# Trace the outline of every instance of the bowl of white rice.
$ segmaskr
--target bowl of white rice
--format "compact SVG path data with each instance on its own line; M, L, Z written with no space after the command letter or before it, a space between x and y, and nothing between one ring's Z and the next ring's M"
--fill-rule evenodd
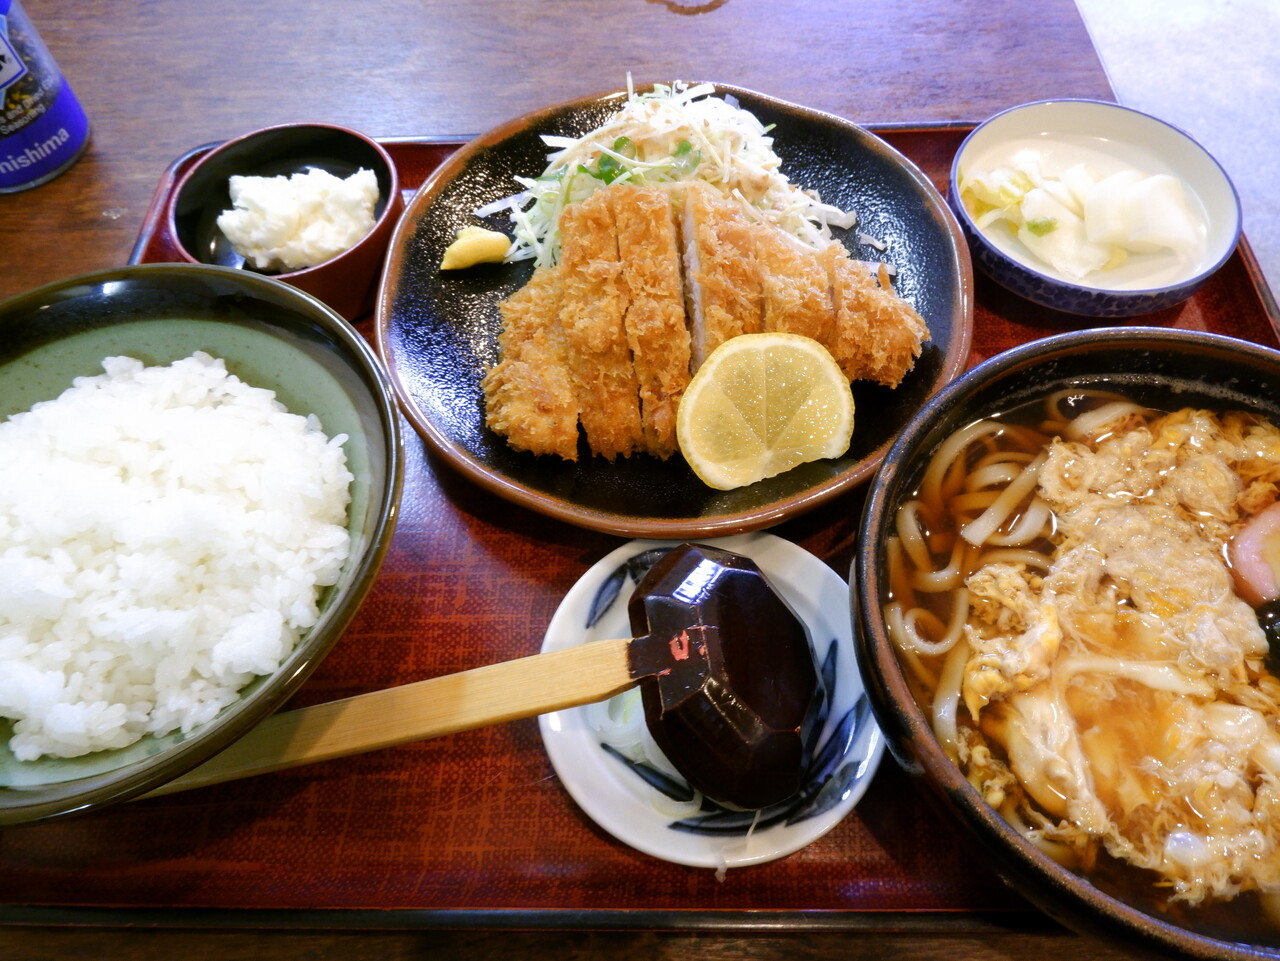
M279 281L217 266L158 264L103 271L46 286L0 304L0 826L81 812L141 795L209 759L274 710L296 690L346 629L378 571L394 529L404 473L399 418L385 372L362 336L322 302Z

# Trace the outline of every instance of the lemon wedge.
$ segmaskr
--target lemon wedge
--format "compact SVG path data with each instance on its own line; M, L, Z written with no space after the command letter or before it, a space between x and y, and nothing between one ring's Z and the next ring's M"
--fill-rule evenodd
M676 427L680 450L697 476L710 487L727 490L744 486L815 460L839 456L849 448L854 418L854 404L849 382L828 350L814 339L790 333L743 334L724 342L710 354L692 378L678 407Z

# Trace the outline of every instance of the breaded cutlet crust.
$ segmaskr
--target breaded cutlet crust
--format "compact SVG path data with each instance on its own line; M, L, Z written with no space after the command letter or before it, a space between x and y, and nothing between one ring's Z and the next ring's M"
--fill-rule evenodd
M605 190L599 190L583 201L567 206L561 214L562 257L558 268L561 278L560 323L563 329L569 367L576 379L579 399L579 420L592 451L610 460L645 448L637 379L624 324L627 296L618 249L617 230Z
M770 224L750 219L708 184L689 182L655 187L615 184L565 208L560 219L562 253L559 265L537 270L529 284L501 305L500 361L483 377L487 424L519 449L577 460L580 429L593 453L611 459L640 451L664 458L676 451L675 421L681 395L705 356L730 337L764 330L803 334L825 345L848 378L896 387L913 366L930 332L914 307L895 293L885 265L876 269L856 259L837 241L818 251L801 245Z
M513 447L537 454L553 454L571 461L578 459L578 425L579 405L575 379L569 369L560 318L560 275L554 270L538 269L528 283L500 305L502 328L498 339L500 361L486 373L482 381L488 427L506 438Z
M628 301L623 320L638 385L646 452L664 459L677 451L676 412L684 390L690 379L690 335L686 322L679 242L672 205L665 192L620 184L602 193L608 195L616 226L619 255Z
M708 184L696 181L681 185L683 258L692 349L692 369L696 370L716 347L733 336L762 331L764 306L760 271L756 263L755 242L751 225Z

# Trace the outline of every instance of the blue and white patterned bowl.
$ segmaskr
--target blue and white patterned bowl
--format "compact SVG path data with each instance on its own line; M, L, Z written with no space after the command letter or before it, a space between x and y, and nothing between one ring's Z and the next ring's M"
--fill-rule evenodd
M644 727L636 689L603 703L554 712L539 718L543 740L554 768L572 798L603 830L643 853L679 864L721 870L769 861L790 854L823 836L852 810L867 788L883 754L885 743L871 712L855 659L847 586L840 576L811 553L775 535L760 533L710 540L703 543L751 557L807 626L823 687L822 722L816 726L813 756L803 788L789 800L757 812L733 810L696 795L661 755ZM542 650L557 650L594 640L631 636L627 605L636 583L660 555L680 542L640 540L626 543L593 566L568 593L549 626ZM611 719L626 711L637 711L637 724L620 725Z
M948 201L955 212L978 268L1006 289L1034 303L1066 313L1101 318L1120 318L1145 314L1175 306L1191 297L1232 254L1241 234L1241 208L1235 188L1220 164L1196 141L1180 129L1144 113L1112 103L1086 100L1066 99L1028 103L1001 112L975 128L958 149L950 173ZM1134 258L1122 266L1092 275L1098 283L1074 282L1034 256L1004 227L979 228L961 201L958 186L965 170L989 169L1007 161L1015 148L1028 145L1049 153L1060 152L1156 174L1168 174L1179 178L1188 192L1191 208L1205 219L1206 242L1200 255L1182 262L1150 255Z

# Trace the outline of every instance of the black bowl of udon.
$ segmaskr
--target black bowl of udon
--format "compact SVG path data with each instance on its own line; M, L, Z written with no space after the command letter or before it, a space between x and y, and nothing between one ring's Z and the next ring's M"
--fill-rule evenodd
M1269 630L1280 604L1280 436L1280 352L1223 336L1167 329L1115 328L1067 333L1018 347L978 366L933 397L892 446L870 490L850 581L863 677L890 750L952 823L973 838L1004 879L1048 914L1075 929L1157 957L1280 958L1280 657L1269 658Z

